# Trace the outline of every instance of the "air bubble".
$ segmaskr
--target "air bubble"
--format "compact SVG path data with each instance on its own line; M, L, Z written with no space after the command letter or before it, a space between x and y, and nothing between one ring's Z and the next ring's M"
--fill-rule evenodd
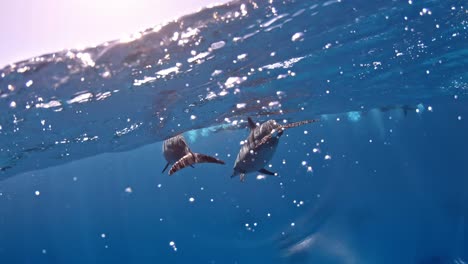
M303 39L304 34L300 32L296 33L291 37L292 42L293 41L298 41Z
M176 245L174 241L170 241L169 244L169 246L173 248L174 251L177 251L177 249Z

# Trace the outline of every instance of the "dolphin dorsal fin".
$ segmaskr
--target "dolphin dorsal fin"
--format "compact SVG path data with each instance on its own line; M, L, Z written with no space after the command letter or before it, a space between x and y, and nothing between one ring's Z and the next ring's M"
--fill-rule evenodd
M253 129L257 127L256 123L249 117L248 118L248 125L250 129Z

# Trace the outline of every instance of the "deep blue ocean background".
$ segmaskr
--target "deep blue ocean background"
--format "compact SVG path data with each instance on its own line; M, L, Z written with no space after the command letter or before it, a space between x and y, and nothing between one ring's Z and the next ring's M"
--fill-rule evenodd
M465 1L237 1L211 7L123 39L80 50L72 49L44 55L10 65L0 70L0 263L368 263L463 264L468 262L468 45L467 36L468 15ZM279 173L278 177L248 173L245 183L229 176L241 143L247 136L246 120L248 115L258 122L274 119L284 123L316 118L321 121L285 131L268 169ZM193 151L213 155L225 161L227 165L199 164L170 176L161 172L166 162L161 153L162 141L182 132Z

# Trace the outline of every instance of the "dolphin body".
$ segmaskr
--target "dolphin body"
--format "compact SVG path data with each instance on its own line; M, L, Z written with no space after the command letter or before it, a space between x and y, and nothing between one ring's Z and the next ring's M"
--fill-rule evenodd
M178 135L164 141L162 151L167 163L162 172L166 170L170 164L174 164L169 171L169 176L180 170L188 166L193 167L193 164L198 163L210 163L225 164L225 162L216 158L204 154L196 153L191 151L182 135Z
M247 173L258 171L259 172L268 175L278 175L275 173L267 170L263 167L270 161L274 154L278 145L280 137L281 137L285 129L299 126L318 121L316 120L306 120L282 125L273 120L269 120L259 125L257 125L249 116L248 121L250 133L241 148L237 156L234 166L231 178L240 175L240 181L244 181Z

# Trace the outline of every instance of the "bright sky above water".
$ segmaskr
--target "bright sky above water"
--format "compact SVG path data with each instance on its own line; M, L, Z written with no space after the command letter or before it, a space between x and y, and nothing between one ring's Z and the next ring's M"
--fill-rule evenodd
M15 0L13 1L4 1L0 10L0 68L8 64L27 59L36 56L69 48L90 46L117 39L129 34L151 27L158 24L196 11L205 6L215 3L227 2L227 0L99 0Z

